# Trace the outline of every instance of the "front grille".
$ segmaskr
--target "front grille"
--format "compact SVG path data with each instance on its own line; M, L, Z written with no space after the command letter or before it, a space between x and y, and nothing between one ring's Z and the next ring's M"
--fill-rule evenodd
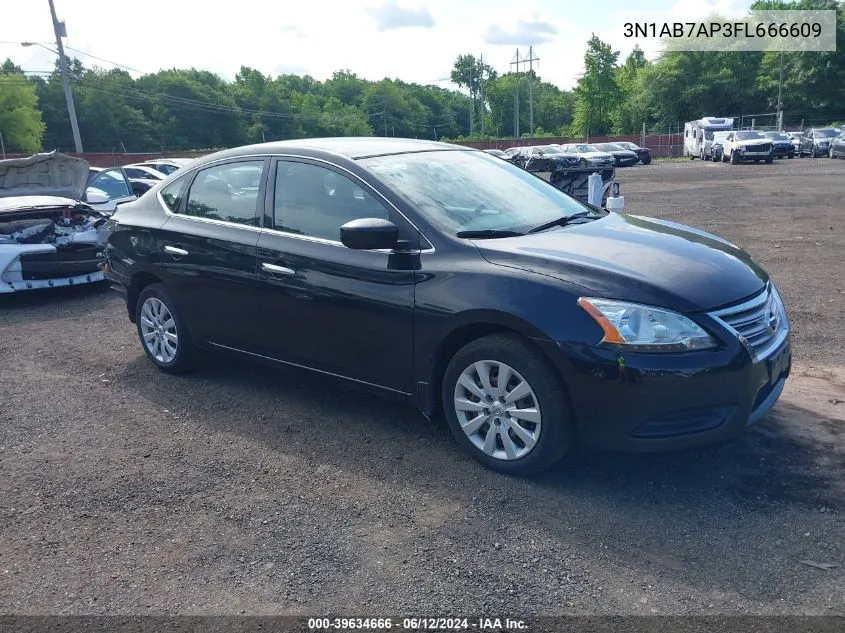
M764 358L778 347L788 333L788 325L783 303L770 283L763 291L748 301L711 313L711 315L725 325L741 339L756 361Z
M766 142L768 143L749 144L745 146L745 150L750 152L759 153L766 153L771 151L772 147L771 143Z

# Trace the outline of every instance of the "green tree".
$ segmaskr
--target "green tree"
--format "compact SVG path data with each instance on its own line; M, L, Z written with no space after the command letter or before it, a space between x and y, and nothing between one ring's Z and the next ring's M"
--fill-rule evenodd
M584 61L585 68L576 88L576 100L573 127L577 135L606 135L611 131L612 125L611 114L620 102L620 92L617 84L615 68L619 55L619 51L613 51L610 45L605 43L593 34L588 42L588 46Z
M38 105L36 86L28 80L19 69L7 59L0 73L0 132L3 136L5 146L9 149L20 150L27 152L37 152L41 150L43 136L45 128Z

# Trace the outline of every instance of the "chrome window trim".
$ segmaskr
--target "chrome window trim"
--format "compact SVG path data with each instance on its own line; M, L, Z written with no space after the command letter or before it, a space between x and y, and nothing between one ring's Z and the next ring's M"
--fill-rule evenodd
M432 253L436 250L432 243L420 229L400 210L380 192L357 175L340 165L325 159L295 154L250 154L241 156L217 159L191 168L168 183L168 185L182 178L192 178L197 171L228 161L241 162L241 158L246 160L260 158L261 160L290 158L318 162L338 169L363 184L382 199L387 206L393 210L414 228L425 241L433 245L429 248L406 251L412 253ZM226 226L246 228L259 231L263 230L279 235L346 248L340 241L297 234L266 227L256 227L219 220L198 217L182 213L175 213L171 211L161 195L162 186L156 193L157 200L167 216L174 216ZM382 249L370 252L407 252ZM268 183L271 175L268 173Z

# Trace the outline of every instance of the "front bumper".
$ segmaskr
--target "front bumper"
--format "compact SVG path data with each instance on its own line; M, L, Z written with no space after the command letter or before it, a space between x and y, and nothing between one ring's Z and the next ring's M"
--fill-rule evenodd
M795 151L794 147L791 145L775 145L773 148L774 155L777 157L794 155Z
M623 353L592 346L566 347L566 371L561 367L573 406L581 444L597 448L633 452L653 452L689 448L732 439L742 434L746 428L762 419L779 398L791 367L790 337L787 333L783 342L764 359L754 363L749 354L739 343L715 350L677 354L645 354ZM564 354L562 346L552 343L551 354Z
M5 244L0 247L0 294L31 290L87 284L104 280L102 269L104 261L101 246L84 244L72 249L59 249L49 244Z

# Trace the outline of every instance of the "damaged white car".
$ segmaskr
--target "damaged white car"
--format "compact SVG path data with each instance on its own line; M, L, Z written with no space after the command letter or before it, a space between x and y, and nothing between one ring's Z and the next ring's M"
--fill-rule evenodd
M116 206L106 193L95 188L86 188L90 171L87 161L54 152L47 154L37 154L27 158L0 160L0 294L34 289L85 284L103 280L103 252L110 230L108 219Z

